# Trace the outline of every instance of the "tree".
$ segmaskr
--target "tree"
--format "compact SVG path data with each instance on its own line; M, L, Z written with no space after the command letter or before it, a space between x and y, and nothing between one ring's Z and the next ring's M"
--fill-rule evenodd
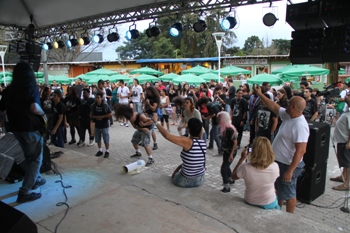
M244 45L243 49L246 54L249 55L252 53L253 49L259 49L263 48L263 46L262 41L258 38L260 37L253 35L255 36L248 37L245 42Z
M116 52L119 52L120 54L121 59L138 59L153 58L155 54L155 49L153 43L154 39L149 39L144 32L140 32L140 34L138 38L123 42L124 46L121 46L116 49Z
M174 50L174 46L171 43L169 38L161 37L160 39L153 42L154 50L155 48L155 53L154 58L169 58L173 57Z
M288 55L290 50L291 44L291 40L279 39L273 39L272 42L272 46L274 46L277 50L277 54L280 55Z

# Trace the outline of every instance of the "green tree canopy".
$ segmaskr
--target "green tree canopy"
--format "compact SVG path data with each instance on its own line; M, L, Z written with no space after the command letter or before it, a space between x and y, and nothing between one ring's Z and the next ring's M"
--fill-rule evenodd
M279 55L288 55L290 50L291 44L291 40L281 39L272 39L272 46L276 47L278 56Z
M243 49L246 54L251 54L254 49L259 49L263 48L263 44L259 37L254 35L249 37L245 41Z

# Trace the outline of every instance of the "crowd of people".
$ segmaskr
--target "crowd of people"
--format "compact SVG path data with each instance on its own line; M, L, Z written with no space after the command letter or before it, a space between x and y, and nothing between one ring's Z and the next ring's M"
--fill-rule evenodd
M177 85L171 82L166 85L160 81L141 85L136 77L130 86L122 80L114 83L101 79L96 86L89 87L80 78L64 92L55 82L50 86L37 87L30 66L24 63L19 63L14 70L12 83L2 93L0 111L6 112L8 130L14 132L22 147L32 171L27 174L18 196L18 202L30 201L40 198L41 194L32 192L32 187L37 187L46 183L37 171L43 151L39 149L46 142L62 148L66 144L76 144L80 147L97 145L98 150L95 156L108 158L110 154L109 147L110 140L109 129L118 121L121 127L132 126L135 130L130 142L136 151L131 157L141 157L140 146L144 148L148 158L146 166L150 166L156 162L151 152L158 149L156 129L167 140L182 147L180 154L182 162L173 173L172 180L174 184L183 187L197 187L205 183L206 155L216 147L216 151L213 156L222 156L221 174L223 182L222 192L229 193L236 179L243 178L246 184L245 201L249 204L267 209L280 209L286 201L287 212L293 213L296 205L296 183L304 165L302 158L306 150L309 134L308 122L317 119L320 102L317 91L310 88L308 83L303 80L300 84L300 93L293 91L289 83L276 91L267 82L251 87L246 83L236 88L230 78L223 84L219 84L212 80L208 83L201 83L198 87L184 82ZM19 119L17 113L20 109L38 115L46 115L48 120L48 133L43 137L37 134L37 127L31 123L30 118ZM18 98L13 98L15 92L28 93L28 100L16 102ZM243 131L249 131L249 144L241 148ZM234 169L229 168L239 149L242 149L240 159ZM348 188L349 179L345 168L345 181L339 177L333 178L339 181L344 181L343 188ZM347 103L347 92L336 101ZM29 144L34 142L37 146L35 151L28 150ZM338 150L344 153L350 146L346 143ZM340 166L347 168L350 162L346 160ZM344 143L344 139L338 136L337 141ZM67 142L67 133L70 133L71 141ZM178 132L170 132L174 125ZM86 131L88 131L88 140L85 144ZM350 84L344 84L347 90ZM27 135L36 135L29 139ZM345 119L341 118L345 125Z

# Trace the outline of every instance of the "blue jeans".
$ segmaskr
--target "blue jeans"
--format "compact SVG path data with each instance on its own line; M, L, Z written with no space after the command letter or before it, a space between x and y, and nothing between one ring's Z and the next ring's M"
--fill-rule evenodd
M19 192L21 194L29 194L37 179L41 178L40 171L41 163L42 165L43 153L44 139L39 133L33 132L13 132L14 136L18 141L23 151L25 159L26 167L26 171L22 185Z
M196 177L192 178L188 178L184 176L181 174L181 170L179 170L174 176L172 179L174 184L181 187L189 188L201 186L205 181L205 174L204 174L201 176Z
M231 110L230 105L231 104L225 104L225 111L229 113L230 113Z
M133 106L134 111L140 114L142 113L142 103L140 102L135 102L134 101Z
M221 141L218 134L219 126L220 125L212 125L212 127L210 131L210 138L209 147L213 147L214 139L216 143L216 144L218 148L218 152L220 155L221 151Z
M56 130L56 134L52 135L51 136L51 143L52 143L57 147L59 147L64 148L65 132L65 127L63 126L61 126Z

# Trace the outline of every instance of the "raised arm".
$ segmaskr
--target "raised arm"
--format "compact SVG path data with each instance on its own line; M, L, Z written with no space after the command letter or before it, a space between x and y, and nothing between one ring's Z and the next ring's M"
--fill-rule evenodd
M260 86L256 85L257 86L253 87L253 90L255 90L255 92L260 98L264 105L267 107L276 114L278 115L279 113L280 106L269 98L264 95L261 90Z

